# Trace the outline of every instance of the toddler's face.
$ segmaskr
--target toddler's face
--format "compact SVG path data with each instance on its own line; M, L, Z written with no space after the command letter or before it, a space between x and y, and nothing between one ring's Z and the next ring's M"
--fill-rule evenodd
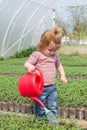
M58 45L56 45L52 40L49 45L49 46L46 47L43 51L43 52L46 56L50 56L55 54L56 50L58 49Z

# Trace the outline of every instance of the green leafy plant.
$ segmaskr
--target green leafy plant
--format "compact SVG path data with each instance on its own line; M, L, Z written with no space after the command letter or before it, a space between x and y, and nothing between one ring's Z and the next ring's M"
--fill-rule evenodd
M75 123L71 122L70 125L65 122L64 123L63 119L59 126L53 125L55 124L51 124L46 120L48 119L39 119L34 117L36 116L32 115L26 115L28 116L13 114L0 114L0 130L25 130L23 129L28 130L38 130L36 129L41 130L72 130L70 129L75 130L83 130L82 128L75 125Z
M0 57L0 60L4 60L4 58L2 57Z
M32 52L36 50L36 48L34 47L30 47L32 48L21 50L23 51L18 52L13 56L11 57L14 58L19 58L28 57Z

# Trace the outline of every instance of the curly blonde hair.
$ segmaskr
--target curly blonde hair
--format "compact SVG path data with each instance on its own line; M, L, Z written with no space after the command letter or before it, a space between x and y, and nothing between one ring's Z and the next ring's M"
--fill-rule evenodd
M48 45L49 47L50 42L52 41L58 46L58 50L59 49L61 45L62 31L60 28L56 27L55 28L47 30L41 35L41 38L39 44L37 46L37 50L40 50L38 51L45 49Z

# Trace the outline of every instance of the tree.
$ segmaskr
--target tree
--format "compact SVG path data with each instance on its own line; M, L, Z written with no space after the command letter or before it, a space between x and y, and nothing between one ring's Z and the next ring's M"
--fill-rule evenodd
M83 33L85 35L87 32L87 6L84 7L80 6L78 7L68 7L66 10L70 13L71 17L71 22L73 26L73 32L77 38L79 41L81 36L82 37Z

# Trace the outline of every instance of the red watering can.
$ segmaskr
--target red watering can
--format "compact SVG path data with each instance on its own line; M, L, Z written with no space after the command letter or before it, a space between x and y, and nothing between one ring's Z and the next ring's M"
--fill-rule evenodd
M21 95L25 97L28 97L37 102L44 108L46 106L36 97L41 94L42 94L43 90L44 82L43 74L41 70L39 69L41 68L35 67L36 72L35 70L36 73L28 73L25 75L21 76L18 80L18 89ZM37 72L38 70L39 74Z

